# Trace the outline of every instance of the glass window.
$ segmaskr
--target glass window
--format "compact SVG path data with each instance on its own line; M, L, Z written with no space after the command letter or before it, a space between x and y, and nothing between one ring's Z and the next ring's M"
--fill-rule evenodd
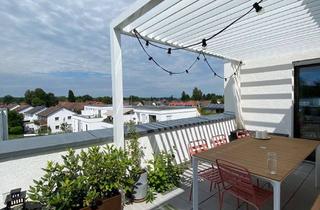
M55 117L55 121L58 121L59 119L59 117Z
M59 129L59 125L57 125L56 127L55 125L55 129Z

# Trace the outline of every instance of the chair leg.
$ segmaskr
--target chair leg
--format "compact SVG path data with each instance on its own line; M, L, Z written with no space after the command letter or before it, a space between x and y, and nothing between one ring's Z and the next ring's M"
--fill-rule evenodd
M224 198L224 193L226 192L222 192L221 197L221 199L219 199L219 206L220 208L218 209L222 210Z
M257 186L260 187L260 183L259 179L255 180L257 181Z
M249 206L247 202L246 201L246 206L247 210L249 210Z
M190 202L192 198L193 188L193 182L191 185L191 189L189 195L189 200Z
M218 191L218 195L219 201L220 203L221 197L221 193L220 186L221 185L217 184Z
M240 202L238 197L237 199L237 208L241 207L240 206Z
M212 190L213 182L211 180L210 187L210 193ZM214 186L216 185L215 183Z

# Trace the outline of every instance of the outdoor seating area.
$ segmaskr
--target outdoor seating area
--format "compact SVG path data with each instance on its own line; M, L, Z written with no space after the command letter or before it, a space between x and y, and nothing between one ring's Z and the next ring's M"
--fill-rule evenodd
M4 200L6 208L18 204L14 209L24 208L27 189L31 198L44 206L65 207L66 203L69 209L100 210L108 209L114 205L111 210L242 210L246 209L269 210L320 210L320 33L320 0L262 0L258 1L244 0L235 1L215 0L138 0L110 23L110 37L113 109L113 128L67 135L68 137L59 142L41 141L32 144L26 141L20 144L8 142L0 151L0 168L15 174L28 171L21 180L7 174L1 174L7 181L0 186L7 192L17 187L14 182L23 189L13 190ZM171 120L171 115L165 116L167 121L157 121L156 117L144 124L125 123L123 73L121 36L128 36L134 39L146 62L164 73L170 84L175 84L171 79L178 75L189 76L195 63L202 62L203 74L208 74L209 85L216 85L215 79L219 79L224 89L224 113ZM180 50L194 55L194 61L186 66L163 64L157 60L156 50L169 56ZM217 68L223 68L223 73L218 73ZM165 66L175 66L171 70Z
M311 208L316 200L318 193L314 186L315 174L314 176L315 169L314 165L309 163L302 163L292 174L288 176L286 180L282 184L281 200L282 210L294 210L311 209ZM146 209L155 210L192 210L192 203L189 199L190 188L192 183L192 169L191 166L183 174L184 181L179 188L167 193L158 195L156 199L153 203L135 203L124 207L124 210ZM219 204L218 189L213 189L210 193L210 182L199 179L199 210L206 210L219 209ZM226 192L222 210L246 210L247 208L245 202L240 202L240 207L237 209L237 199ZM273 202L271 197L260 210L273 210ZM266 189L273 190L266 182L262 181L260 186L262 186ZM203 169L211 165L203 163L198 167ZM255 208L251 206L250 210Z

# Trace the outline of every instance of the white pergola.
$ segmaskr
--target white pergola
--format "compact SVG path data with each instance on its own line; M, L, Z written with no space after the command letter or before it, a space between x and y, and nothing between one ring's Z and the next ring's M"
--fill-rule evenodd
M175 48L187 46L207 38L216 33L249 10L256 1L252 0L138 0L117 18L113 20L110 27L113 99L114 119L114 141L119 147L124 147L123 110L122 59L120 34L135 36L133 29L137 30L145 40ZM264 13L260 15L253 11L222 33L208 42L205 50L199 45L186 48L185 50L223 59L231 64L252 59L269 55L277 55L288 52L297 52L312 49L320 50L320 0L265 0L259 4L264 8ZM194 175L194 186L193 209L198 210L197 183L197 175ZM276 196L274 203L275 209L280 209L280 197ZM280 195L280 184L274 188L276 194Z
M182 47L197 42L214 34L252 8L256 0L138 0L117 18L113 20L110 26L113 99L114 121L114 142L120 147L124 146L123 115L123 100L121 34L135 36L132 30L136 29L146 40L172 47ZM208 46L204 51L200 45L184 49L196 53L202 52L210 56L223 59L227 62L239 62L255 56L279 53L286 51L298 51L303 49L320 48L320 0L265 0L260 4L264 9L264 13L260 15L253 11L215 38L207 42Z

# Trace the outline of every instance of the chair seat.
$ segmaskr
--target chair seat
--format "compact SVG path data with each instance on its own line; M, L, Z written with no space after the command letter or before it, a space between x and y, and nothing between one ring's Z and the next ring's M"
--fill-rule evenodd
M221 183L221 179L219 173L220 172L216 169L210 168L203 170L198 173L199 177L208 181L211 181L217 183Z
M229 192L240 199L256 205L259 207L273 195L273 192L269 190L264 189L256 186L254 186L255 196L256 194L255 198L253 196L249 195L244 191L240 191L236 188L232 187L228 189ZM256 197L256 200L253 199L255 199Z

